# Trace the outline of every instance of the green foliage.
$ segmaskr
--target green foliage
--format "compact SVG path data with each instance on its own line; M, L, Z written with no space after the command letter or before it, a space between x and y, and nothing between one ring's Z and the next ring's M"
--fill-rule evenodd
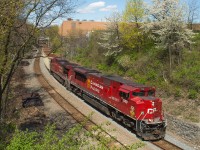
M179 88L175 88L174 90L174 94L175 98L180 98L181 96L181 89Z
M90 131L85 131L84 132L83 127L86 122L81 124L80 124L72 128L64 134L60 134L55 130L55 126L49 126L51 125L46 126L45 131L43 132L36 132L22 131L16 130L11 140L9 145L5 148L8 150L42 150L46 149L51 150L64 150L69 149L73 150L82 149L94 149L99 150L99 149L103 150L114 149L122 149L124 148L111 147L113 148L108 148L109 143L111 143L115 139L108 137L106 137L104 133L104 128L105 126L109 126L110 124L109 122L101 124L101 125L91 127ZM129 146L130 149L135 149L140 148L144 146L144 143L140 142ZM112 132L115 130L110 129L106 131L108 132ZM93 138L98 139L99 142L93 140Z
M181 5L178 0L166 0L162 1L156 0L150 5L152 5L147 12L148 12L149 16L149 18L152 18L150 22L145 23L143 27L147 33L151 32L150 36L156 43L158 45L156 46L169 53L164 57L169 59L169 73L171 76L171 74L173 67L180 63L182 59L182 55L184 48L185 48L192 43L191 40L193 38L194 34L192 31L187 28L185 21L185 8L182 3Z
M62 42L61 38L59 34L59 27L55 25L53 26L51 26L46 29L45 28L45 33L48 38L49 38L49 42L52 44L50 45L52 50L57 53L61 53L60 52L62 48Z
M15 129L15 125L11 124L12 123L7 124L1 123L0 126L0 150L5 148L6 146L7 145L12 133L13 133Z
M80 134L82 127L79 125L71 129L64 135L60 137L56 131L54 126L47 126L44 132L38 133L39 132L34 132L22 131L16 130L15 134L13 136L12 140L11 140L9 145L5 148L8 150L25 150L27 149L32 150L30 149L42 150L46 149L50 150L54 150L59 149L59 150L70 149L79 149L86 144L85 139L82 139L76 136L79 134Z
M139 142L135 144L128 147L128 149L133 150L135 150L145 146L145 143L141 142Z
M125 47L131 50L134 49L136 49L136 51L140 51L141 50L143 45L144 45L144 38L143 29L142 31L140 27L141 27L144 16L144 4L143 0L128 0L126 4L126 8L123 14L123 22L120 23L120 27L121 37L122 37L121 42L123 45Z
M191 99L196 99L197 98L197 94L198 94L196 90L191 89L190 91L189 89L188 98Z
M184 60L182 64L178 66L177 67L172 74L172 79L174 83L188 88L188 89L192 89L198 91L199 91L200 87L200 75L199 70L200 62L199 58L200 56L200 52L198 51L192 51L190 52L185 52L183 58Z
M145 10L144 9L144 4L143 0L128 0L126 4L126 8L124 13L123 16L124 20L129 21L127 22L132 22L137 23L142 21L143 19Z
M97 64L97 69L104 72L109 70L109 67L105 64Z
M120 23L120 27L121 39L121 44L126 48L131 50L136 49L138 51L137 47L138 49L138 46L142 43L140 43L142 40L142 34L141 34L139 29L137 27L136 29L134 24Z

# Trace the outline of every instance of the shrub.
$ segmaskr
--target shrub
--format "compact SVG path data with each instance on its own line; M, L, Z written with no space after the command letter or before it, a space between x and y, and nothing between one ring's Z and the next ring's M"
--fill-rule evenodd
M175 88L174 91L174 97L177 98L181 97L181 89L179 88Z
M105 130L104 125L108 126L110 124L108 123L99 125L91 127L92 128L88 131L82 130L84 125L88 122L83 122L83 123L76 126L67 131L66 133L61 135L55 130L55 126L51 125L46 126L46 128L44 132L36 132L22 131L16 130L11 140L9 145L6 148L6 150L32 150L30 149L37 150L46 150L44 149L53 150L64 150L69 149L73 150L80 149L89 149L106 150L108 149L106 145L108 145L113 142L111 137L107 137L103 134ZM144 143L140 142L136 143L132 144L134 145L130 145L130 147L137 148L144 146ZM115 130L109 129L105 131L107 132L111 132ZM115 147L113 148L108 148L111 149L120 149ZM96 138L99 142L92 140ZM93 146L93 143L97 143L95 144Z
M104 64L98 64L97 67L98 70L103 71L107 71L108 70L108 66Z
M122 55L124 56L120 57L118 61L119 65L120 65L126 70L132 67L132 63L131 58L129 55Z
M0 150L5 148L7 144L7 141L10 139L11 135L15 130L15 125L10 123L9 124L1 123L0 124Z
M197 98L197 94L198 94L196 90L190 89L192 90L189 90L188 98L191 99L196 99Z

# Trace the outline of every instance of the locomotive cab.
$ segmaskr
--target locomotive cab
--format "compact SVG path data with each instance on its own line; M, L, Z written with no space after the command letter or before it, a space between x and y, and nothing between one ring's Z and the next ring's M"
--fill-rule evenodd
M164 138L166 126L162 110L162 103L160 99L155 97L155 88L149 87L133 87L125 85L122 85L119 90L119 96L120 94L121 101L128 115L135 120L134 126L133 127L135 131L136 129L137 134L146 140L151 140Z
M135 113L136 115L135 116L137 124L136 130L139 136L140 134L142 138L146 140L164 138L165 133L166 125L163 114L162 109L162 104L161 100L155 97L155 89L153 88L138 88L132 92L132 101L135 102L136 102L137 108Z

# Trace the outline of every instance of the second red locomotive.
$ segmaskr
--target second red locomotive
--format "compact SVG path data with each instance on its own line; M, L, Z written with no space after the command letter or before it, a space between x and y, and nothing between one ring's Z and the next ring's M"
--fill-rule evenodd
M51 58L50 67L50 71L54 76L58 80L69 90L75 93L80 95L86 101L97 108L113 118L114 119L121 122L136 131L137 135L146 140L154 140L164 138L165 134L166 126L166 122L163 115L162 106L162 101L158 98L155 97L155 88L147 86L126 80L118 76L109 75L105 75L96 70L92 70L69 62L68 61L58 57Z

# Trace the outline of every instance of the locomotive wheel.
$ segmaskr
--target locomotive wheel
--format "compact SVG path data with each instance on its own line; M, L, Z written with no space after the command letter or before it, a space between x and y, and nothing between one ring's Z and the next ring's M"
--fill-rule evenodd
M63 80L61 84L64 86L65 86L65 81Z
M70 85L70 83L67 79L65 82L64 80L64 87L69 91L73 90L72 89Z
M116 119L116 115L115 111L111 111L111 116L115 121Z

